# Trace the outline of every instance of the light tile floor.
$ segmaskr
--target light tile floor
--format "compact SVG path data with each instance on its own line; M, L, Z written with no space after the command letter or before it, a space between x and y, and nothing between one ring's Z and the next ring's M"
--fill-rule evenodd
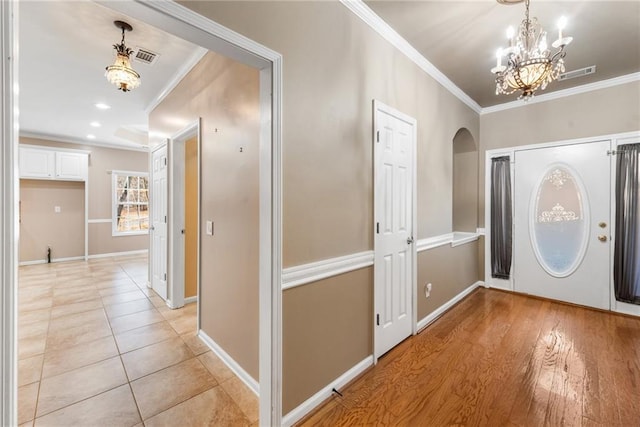
M258 399L196 335L196 307L194 303L177 310L170 310L161 299L147 287L147 256L130 256L91 260L87 262L72 262L19 267L18 416L20 425L41 426L56 425L73 426L195 426L218 425L241 426L258 425Z

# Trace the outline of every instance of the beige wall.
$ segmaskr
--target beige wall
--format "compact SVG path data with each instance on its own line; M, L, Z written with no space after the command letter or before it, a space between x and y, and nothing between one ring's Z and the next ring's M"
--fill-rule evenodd
M62 148L86 150L90 151L88 172L89 182L88 219L112 219L112 176L109 172L113 170L148 172L148 153L144 152L58 142L47 140L21 137L19 143ZM89 255L128 251L143 250L148 248L148 235L125 236L111 237L111 223L89 223Z
M171 136L201 117L201 295L201 328L253 377L258 380L259 307L258 302L259 197L258 176L259 134L259 76L257 71L213 53L208 53L150 115L150 130ZM214 220L214 237L205 234L207 220Z
M83 256L85 248L85 199L84 182L55 181L22 179L20 183L20 227L19 262L47 260L47 247L50 246L52 251L52 259L56 259ZM54 208L60 206L60 213L55 213Z
M445 245L418 253L418 320L422 319L453 298L465 289L480 280L478 249L479 241L475 241L455 247ZM425 298L425 287L426 283L432 283L432 290L429 298Z
M477 141L479 136L479 116L437 83L341 4L337 2L195 2L180 2L199 13L283 54L283 264L288 267L373 249L372 99L376 99L417 119L418 127L417 169L418 219L416 239L452 232L452 141L459 128L467 128ZM329 337L338 333L342 342L356 342L371 335L371 321L354 328L332 322L313 344L316 354L295 351L305 344L304 338L292 333L291 316L285 316L284 383L284 412L316 392L330 380L350 369L357 360L349 346L335 347ZM372 302L365 306L349 307L337 305L330 314L338 319L370 316ZM313 312L315 301L307 299L295 300L285 294L283 312ZM357 300L372 301L372 279L370 275L353 284ZM323 328L328 319L309 315L304 324L312 330ZM331 286L326 297L339 302L345 289ZM321 283L306 286L326 286Z
M373 284L373 267L336 276L310 284L297 287L286 290L283 295L283 363L285 367L283 375L283 414L289 412L309 397L344 373L344 367L352 367L372 354Z
M517 108L489 114L482 115L480 121L481 128L479 170L479 201L478 205L480 224L484 224L484 194L485 154L486 150L587 137L640 130L640 81L626 84Z

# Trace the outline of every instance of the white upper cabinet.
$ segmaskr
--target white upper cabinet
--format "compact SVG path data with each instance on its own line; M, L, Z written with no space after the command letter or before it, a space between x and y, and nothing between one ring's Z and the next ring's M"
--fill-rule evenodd
M88 154L79 152L57 151L50 149L32 147L20 146L19 153L20 178L37 179L72 180L84 181L87 179L88 161Z
M53 151L30 148L20 147L19 156L20 177L23 178L50 179L54 179L55 169L55 152Z
M64 180L85 180L87 172L88 160L87 155L83 153L60 152L56 152L56 174L55 179Z

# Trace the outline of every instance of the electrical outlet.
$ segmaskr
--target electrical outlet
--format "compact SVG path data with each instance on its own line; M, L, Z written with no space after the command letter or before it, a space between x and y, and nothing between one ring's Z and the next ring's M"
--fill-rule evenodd
M206 221L206 234L212 236L213 236L214 229L213 228L213 221Z
M55 206L54 208L54 212L57 213L61 213L61 207L59 206Z
M430 295L432 289L432 285L431 283L427 283L426 285L425 283L424 293L425 291L425 298L428 298Z

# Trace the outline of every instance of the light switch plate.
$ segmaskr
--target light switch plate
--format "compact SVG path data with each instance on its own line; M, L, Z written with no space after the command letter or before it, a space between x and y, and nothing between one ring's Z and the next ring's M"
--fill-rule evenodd
M61 207L59 206L55 206L54 208L54 212L57 213L61 213Z
M206 234L212 236L213 234L213 221L206 221Z

